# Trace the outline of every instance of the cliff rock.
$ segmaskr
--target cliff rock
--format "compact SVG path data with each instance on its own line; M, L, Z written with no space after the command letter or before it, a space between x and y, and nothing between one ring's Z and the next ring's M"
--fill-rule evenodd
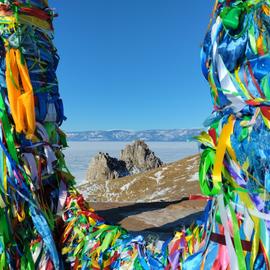
M127 169L130 173L131 175L134 174L147 171L153 169L160 167L163 163L162 162L159 158L155 156L154 152L150 150L148 146L145 142L141 140L137 140L132 144L126 146L124 150L121 151L120 161L121 159L125 162Z
M107 180L122 177L129 175L129 172L126 167L125 162L112 157L110 157L108 153L102 153L100 152L91 160L89 168L87 174L87 178L92 180L99 179Z
M124 150L121 151L121 156L119 160L116 158L110 157L108 153L99 153L91 160L89 168L87 174L87 179L89 182L97 180L106 180L119 178L139 173L148 171L159 167L163 164L161 160L150 150L148 146L145 142L140 140L141 141L136 141L132 144L126 146Z

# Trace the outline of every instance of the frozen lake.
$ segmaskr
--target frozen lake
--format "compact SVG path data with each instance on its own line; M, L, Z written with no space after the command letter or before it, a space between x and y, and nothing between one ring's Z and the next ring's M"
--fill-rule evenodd
M120 152L129 142L69 142L69 147L64 152L66 157L66 161L68 166L72 173L76 178L77 183L81 183L85 181L87 169L92 158L94 156L99 152L109 153L110 156L119 158ZM175 161L197 153L199 154L198 143L194 142L147 142L150 148L163 162L167 163Z

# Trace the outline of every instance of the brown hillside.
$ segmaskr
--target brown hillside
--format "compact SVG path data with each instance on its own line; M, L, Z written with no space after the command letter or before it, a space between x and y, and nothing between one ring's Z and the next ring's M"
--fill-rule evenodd
M185 196L192 194L196 194L200 193L198 181L198 174L199 156L197 155L169 164L165 165L161 167L144 173L112 180L95 180L83 185L78 188L84 195L86 200L98 202L142 202L165 201L170 201L177 200Z

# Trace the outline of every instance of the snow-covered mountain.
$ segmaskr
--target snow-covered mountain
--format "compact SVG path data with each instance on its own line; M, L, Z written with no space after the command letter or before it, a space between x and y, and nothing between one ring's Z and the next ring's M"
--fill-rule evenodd
M152 141L162 141L166 142L173 141L192 141L194 136L198 136L202 129L181 129L163 130L159 129L157 130L150 130L136 131L120 130L98 131L69 132L67 132L68 140L71 141L133 141L137 140Z

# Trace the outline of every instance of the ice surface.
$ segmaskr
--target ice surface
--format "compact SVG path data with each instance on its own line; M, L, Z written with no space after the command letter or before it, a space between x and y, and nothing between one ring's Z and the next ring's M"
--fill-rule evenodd
M129 142L69 142L69 147L64 152L66 159L67 164L70 169L72 173L76 178L77 183L81 183L85 182L86 174L91 158L99 152L109 153L111 156L119 158L120 152ZM160 157L163 162L167 163L175 161L186 157L195 154L199 153L198 144L194 142L147 142L151 150L154 151L157 156Z

